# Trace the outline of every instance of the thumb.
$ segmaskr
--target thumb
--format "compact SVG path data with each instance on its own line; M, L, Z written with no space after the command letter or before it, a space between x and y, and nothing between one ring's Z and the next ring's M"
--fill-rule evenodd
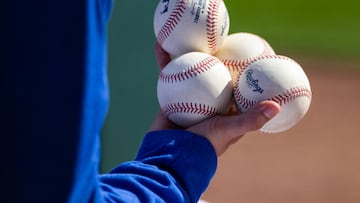
M246 112L241 114L229 115L221 115L211 118L189 128L188 131L201 135L207 138L213 145L218 156L224 153L230 145L234 143L241 137L246 133L260 129L263 125L276 115L280 110L280 105L275 102L271 101L263 101L250 109Z
M230 137L235 137L246 134L248 132L254 131L259 129L267 122L275 116L280 112L280 106L278 103L271 101L264 101L254 106L247 111L241 114L238 114L234 116L225 118L222 122L225 122L221 128L227 129L226 134Z
M160 71L171 61L171 58L169 54L163 49L159 43L156 43L155 46L155 54L156 60L158 64Z

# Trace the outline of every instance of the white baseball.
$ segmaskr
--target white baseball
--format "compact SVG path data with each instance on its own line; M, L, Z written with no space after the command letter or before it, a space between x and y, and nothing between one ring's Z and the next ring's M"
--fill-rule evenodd
M236 103L240 111L244 112L249 109L253 105L265 100L273 100L281 105L281 112L265 124L260 130L264 132L273 133L281 132L287 130L295 125L304 117L310 106L312 94L310 84L306 74L298 63L286 56L271 55L258 58L246 65L243 71L239 76L235 84L234 91L234 95Z
M172 60L159 74L157 89L157 94L159 103L162 110L169 119L175 123L183 127L188 127L214 115L227 113L229 109L233 91L233 87L230 74L222 62L217 58L208 54L197 52L190 52Z
M154 31L158 42L171 56L179 56L188 52L202 52L212 54L218 50L229 31L229 17L228 12L223 0L161 0L156 8L154 16Z
M250 62L256 58L261 57L267 55L274 55L275 53L269 43L263 38L253 33L240 32L238 33L234 33L227 36L224 41L222 45L218 51L215 55L222 61L229 70L232 77L234 84L239 74L245 66L246 64Z

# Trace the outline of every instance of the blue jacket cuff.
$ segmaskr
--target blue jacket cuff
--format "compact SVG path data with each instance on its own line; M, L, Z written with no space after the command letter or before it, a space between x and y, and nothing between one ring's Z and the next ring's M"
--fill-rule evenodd
M155 165L164 170L168 171L184 188L190 197L190 198L194 200L198 199L208 186L215 173L217 165L217 157L214 149L211 143L205 138L185 130L166 130L164 131L154 131L147 134L143 140L137 155L136 160L148 164Z

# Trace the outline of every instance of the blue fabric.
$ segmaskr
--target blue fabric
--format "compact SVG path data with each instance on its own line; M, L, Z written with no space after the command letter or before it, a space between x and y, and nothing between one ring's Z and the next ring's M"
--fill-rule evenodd
M119 199L125 202L197 202L203 192L204 192L215 172L217 164L217 160L215 152L209 141L202 137L186 131L169 130L163 131L151 132L147 134L142 143L135 161L122 164L117 167L109 173L101 176L101 182L103 190L102 193L106 200L114 200Z
M5 49L6 59L2 61L1 78L1 86L3 97L1 112L3 123L1 127L1 160L5 161L1 168L1 191L0 202L45 202L58 203L69 202L73 203L86 202L168 202L196 201L206 187L216 168L216 157L213 149L206 139L185 131L165 131L149 133L145 138L136 160L132 162L121 164L112 171L99 177L98 170L100 148L99 135L108 107L108 90L106 74L106 28L111 9L112 0L54 0L48 1L40 0L32 1L18 0L13 3L16 7L16 12L9 13L6 19L8 29L4 29L8 35Z

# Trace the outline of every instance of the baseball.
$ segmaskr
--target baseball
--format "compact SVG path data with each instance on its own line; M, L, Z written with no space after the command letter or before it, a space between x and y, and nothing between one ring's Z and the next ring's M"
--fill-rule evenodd
M228 12L223 0L161 0L155 10L153 24L154 22L154 30L158 43L171 55L175 57L190 52L201 52L213 54L218 50L229 31L229 19Z
M261 37L252 33L240 32L238 33L234 33L229 35L225 39L222 45L218 51L215 55L217 57L222 61L229 70L232 77L234 84L238 76L238 75L245 66L248 63L258 57L261 57L267 55L274 55L275 53L274 51L267 41Z
M285 56L271 55L258 58L247 64L238 78L235 84L234 91L234 95L237 106L242 113L249 109L253 105L265 100L273 100L281 105L281 112L269 121L260 129L262 132L273 133L281 132L289 129L299 122L305 115L310 107L312 95L310 84L306 74L298 63L291 59Z
M229 109L232 97L233 87L230 74L222 62L217 58L208 54L200 52L190 52L173 59L160 73L158 78L157 91L158 100L161 108L165 115L173 122L183 127L188 127L214 115L227 113Z

